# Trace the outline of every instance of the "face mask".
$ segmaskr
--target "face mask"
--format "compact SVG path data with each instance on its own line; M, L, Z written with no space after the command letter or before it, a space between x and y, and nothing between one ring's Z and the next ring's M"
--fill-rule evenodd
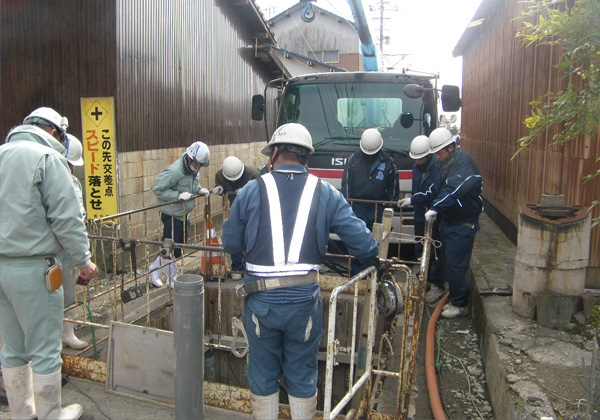
M430 155L425 162L424 162L420 164L416 164L416 167L418 171L422 173L426 173L431 160L432 156Z

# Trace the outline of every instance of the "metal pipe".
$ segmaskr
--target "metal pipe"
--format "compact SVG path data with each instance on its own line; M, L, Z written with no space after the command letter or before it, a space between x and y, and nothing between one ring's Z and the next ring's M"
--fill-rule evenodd
M204 333L204 280L201 276L192 274L184 274L176 276L174 283L174 336L175 358L175 419L204 419L204 347L203 343Z

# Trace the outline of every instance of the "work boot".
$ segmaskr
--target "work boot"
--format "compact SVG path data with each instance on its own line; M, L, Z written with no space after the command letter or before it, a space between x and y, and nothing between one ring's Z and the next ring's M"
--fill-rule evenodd
M32 371L29 363L18 367L10 368L2 367L2 374L5 386L7 397L12 419L36 419L36 413L32 382Z
M432 303L436 302L443 297L443 296L446 292L444 289L432 283L430 289L427 293L425 299L426 303Z
M454 306L453 304L449 304L447 305L446 305L444 310L442 311L441 316L445 318L456 318L468 315L470 311L468 306L462 307Z
M62 341L64 345L73 349L77 349L77 350L86 348L89 345L88 342L81 340L76 337L74 332L75 324L67 322L64 322L64 325L62 337Z
M37 410L37 416L39 420L55 419L64 420L76 420L80 418L82 414L82 407L78 404L74 404L70 405L65 408L61 408L61 396L62 376L60 370L48 375L41 375L33 373L33 391L35 402L35 406Z
M313 397L305 398L298 398L288 395L291 414L292 420L311 420L315 419L317 398L316 392Z
M267 396L259 396L251 393L252 417L255 420L277 420L278 416L279 402L279 391L271 395Z

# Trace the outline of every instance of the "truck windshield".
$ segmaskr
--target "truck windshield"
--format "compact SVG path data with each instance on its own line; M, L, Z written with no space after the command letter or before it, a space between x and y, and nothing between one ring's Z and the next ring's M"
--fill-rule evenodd
M368 128L378 128L384 139L384 148L393 151L406 151L414 137L427 131L431 125L431 115L424 110L423 99L410 99L403 93L404 83L355 83L330 83L295 85L287 87L282 100L278 125L291 122L297 122L305 125L312 135L314 148L321 150L356 149L363 131Z

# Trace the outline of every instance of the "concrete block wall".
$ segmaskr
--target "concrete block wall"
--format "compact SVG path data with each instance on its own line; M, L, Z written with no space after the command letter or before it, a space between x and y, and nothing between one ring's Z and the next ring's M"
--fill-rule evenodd
M118 186L118 203L119 213L131 211L155 205L156 198L152 190L156 176L165 168L179 158L185 152L186 148L165 149L119 153L117 160ZM229 156L234 155L247 165L263 168L268 159L259 152L266 143L261 141L238 144L224 144L209 146L210 154L210 162L209 166L200 170L200 184L211 191L214 186L215 174L222 166L223 160ZM159 240L162 233L162 226L159 207L123 217L119 220L121 227L120 236L128 238ZM191 237L196 231L200 238L203 238L204 214L205 203L203 198L197 199L191 217ZM217 196L211 196L211 212L215 227L219 232L222 227L222 199Z

